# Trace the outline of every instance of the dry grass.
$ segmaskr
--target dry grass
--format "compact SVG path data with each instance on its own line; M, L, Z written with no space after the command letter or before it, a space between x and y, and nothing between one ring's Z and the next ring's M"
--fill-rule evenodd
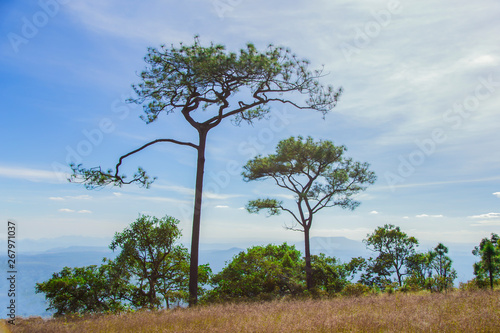
M479 292L456 292L444 294L401 294L340 298L325 300L279 301L263 303L214 305L187 309L178 309L167 311L132 313L117 315L105 315L76 319L62 319L44 321L39 318L30 318L18 321L12 332L198 332L350 332L354 331L369 332L500 332L500 293L483 291Z

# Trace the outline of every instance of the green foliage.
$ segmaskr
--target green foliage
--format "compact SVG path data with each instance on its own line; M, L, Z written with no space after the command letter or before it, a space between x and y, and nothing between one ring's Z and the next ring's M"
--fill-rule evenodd
M372 234L367 235L368 238L364 240L365 243L370 250L379 253L375 259L369 261L366 266L368 271L371 276L364 282L370 285L375 283L381 287L388 282L392 282L391 276L396 273L396 281L400 287L403 285L403 278L407 273L404 269L406 265L406 259L415 254L415 247L418 246L418 241L415 237L411 237L400 230L400 228L390 224L387 224L382 227L378 227ZM373 275L377 277L374 279Z
M313 288L323 290L330 294L341 292L349 284L352 277L353 271L349 264L343 264L333 257L326 257L322 252L318 255L311 255L312 277Z
M486 238L483 238L478 246L476 246L472 252L476 256L480 257L480 261L474 264L474 273L476 277L477 283L480 286L487 285L486 281L488 281L491 289L494 287L496 280L500 278L500 237L496 234L492 233L490 239Z
M452 260L446 255L448 252L448 248L441 243L439 243L436 247L431 255L432 259L431 263L431 267L434 269L435 273L433 277L433 283L432 287L438 291L443 291L453 287L453 281L456 279L457 275L456 271L452 267Z
M444 291L453 287L453 281L456 279L457 275L456 271L452 268L452 260L446 255L448 252L448 248L441 243L439 243L434 250L429 251L426 253L417 253L407 258L406 267L407 265L408 276L405 280L405 286L411 290L415 290L426 289L432 291Z
M293 192L297 203L304 203L297 209L306 211L306 202L315 202L309 210L311 215L325 207L339 206L343 208L353 209L360 204L352 198L353 195L366 189L366 185L373 184L376 178L374 173L368 170L369 165L366 163L354 162L349 158L344 157L343 154L346 150L345 146L336 146L330 141L324 141L314 142L311 136L304 140L300 135L297 139L293 137L279 142L275 153L264 158L260 155L249 161L244 167L243 177L245 181L258 180L272 178L278 186ZM284 210L279 201L268 199L260 201L255 201L263 206L255 206L253 212L267 208ZM297 219L298 224L305 222ZM273 204L268 206L263 203Z
M180 299L186 299L188 282L189 266L189 255L187 249L176 244L181 235L181 231L177 227L179 220L169 216L159 219L155 217L142 215L126 229L120 233L116 233L110 246L111 250L122 249L115 260L126 268L135 282L131 302L136 307L143 307L158 308L164 301L168 308L170 302ZM198 269L202 272L200 282L205 283L210 273L208 265Z
M334 107L342 89L335 91L332 86L324 87L317 81L322 75L321 71L308 71L308 61L299 59L287 49L270 45L265 52L258 51L256 47L250 43L238 53L226 51L224 45L214 44L204 47L196 37L193 45L176 47L149 48L145 60L149 67L141 73L142 83L133 86L139 98L131 100L138 103L149 102L143 107L146 114L144 120L149 123L155 121L161 112L170 113L177 109L184 112L199 108L205 110L215 105L221 112L230 106L229 96L246 89L254 99L246 102L239 100L236 114L236 122L246 121L250 122L257 118L261 118L270 111L264 105L272 101L287 101L279 97L281 93L294 91L308 95L307 107L326 113Z
M112 311L110 312L122 311L128 307L121 301L129 294L131 287L128 283L129 274L113 261L106 261L108 262L100 266L93 265L84 267L75 268L65 267L59 272L53 274L51 279L41 283L37 283L35 289L37 293L44 293L46 298L49 302L49 306L46 310L56 310L55 315L94 313Z
M250 213L257 213L261 210L266 208L270 216L273 215L279 215L281 212L280 206L281 206L283 202L275 199L271 199L267 198L268 199L260 199L249 201L249 202L246 206L247 211Z
M208 291L204 298L205 302L263 300L280 298L286 296L299 296L305 294L304 273L304 261L301 257L301 253L295 247L285 244L280 245L254 246L239 254L232 259L221 272L213 276L212 281L213 289ZM319 256L312 256L312 268L314 272L314 288L313 292L331 294L339 292L348 284L352 272L347 265L339 263L336 258L330 258L321 253Z
M52 278L36 285L36 293L44 293L49 303L49 310L56 310L55 315L92 313L148 307L157 309L164 302L167 309L172 302L186 300L188 296L189 255L186 249L179 245L174 245L181 235L177 225L180 221L168 216L160 219L153 217L142 215L121 233L116 233L110 247L114 250L121 249L117 257L112 261L104 259L104 263L100 266L95 265L78 268L65 267L61 272L53 274ZM208 264L199 266L198 272L201 283L205 284L211 276L211 271ZM199 292L203 292L201 286Z
M342 295L347 296L362 296L368 294L372 292L371 288L361 283L356 283L354 284L348 284L344 287L342 291Z
M269 299L291 294L292 295L296 294L302 289L300 276L301 272L300 264L301 260L301 253L294 246L290 246L285 243L279 246L270 244L266 246L255 246L250 248L245 252L241 252L219 273L214 275L211 282L214 288L207 292L206 301L213 302L213 301Z

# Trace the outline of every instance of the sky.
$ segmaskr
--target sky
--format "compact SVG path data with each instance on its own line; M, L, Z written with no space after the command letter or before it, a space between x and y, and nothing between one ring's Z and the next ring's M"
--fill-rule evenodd
M341 236L361 241L378 226L393 223L425 244L450 243L478 243L484 237L500 232L500 43L500 4L497 0L337 1L188 0L184 1L72 0L9 1L0 3L0 94L1 98L0 143L0 222L0 237L5 238L8 219L17 222L19 239L57 238L63 236L82 236L109 239L143 214L179 218L185 244L190 242L196 157L192 148L168 144L156 145L126 160L122 169L130 174L139 166L158 178L149 190L132 185L90 191L67 180L69 162L81 163L86 167L112 168L120 156L156 138L194 139L196 132L175 113L148 125L140 119L142 107L124 102L134 94L130 85L139 83L148 46L191 44L197 34L202 45L223 44L230 51L237 51L252 41L261 51L269 44L285 46L301 58L310 60L310 69L325 68L321 82L345 89L337 105L324 119L320 113L277 104L273 105L271 119L237 127L228 120L209 133L200 242L204 243L251 244L302 240L302 234L284 229L292 220L285 214L275 217L250 214L243 208L249 200L272 195L291 205L290 194L267 181L244 183L240 168L257 154L271 154L280 140L293 136L311 136L316 140L330 140L349 149L345 155L369 164L379 179L356 199L362 203L354 212L334 207L317 213L310 236Z

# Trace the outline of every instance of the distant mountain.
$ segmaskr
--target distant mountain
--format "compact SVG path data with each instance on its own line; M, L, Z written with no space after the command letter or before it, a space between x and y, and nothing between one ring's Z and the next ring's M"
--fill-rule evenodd
M328 256L337 258L344 262L350 261L352 258L360 256L365 257L372 256L372 252L370 252L362 242L342 237L312 237L310 240L310 248L312 254L316 254L323 253ZM296 248L304 252L304 243L302 242L296 244Z

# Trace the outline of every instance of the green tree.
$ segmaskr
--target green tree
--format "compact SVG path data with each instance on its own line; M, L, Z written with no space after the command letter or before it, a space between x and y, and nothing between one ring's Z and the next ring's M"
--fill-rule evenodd
M49 302L49 306L46 310L55 310L55 316L74 313L79 314L92 313L96 313L108 311L120 311L127 308L125 301L129 299L132 287L128 282L130 276L126 270L112 261L108 261L100 266L94 265L75 268L65 267L59 272L53 274L51 279L41 283L37 283L35 289L36 293L44 293L46 298Z
M388 280L392 274L396 273L397 282L401 288L403 281L403 276L407 275L406 266L407 259L415 254L415 247L418 246L418 241L415 237L411 237L392 224L387 224L382 227L378 227L372 234L368 234L364 242L370 250L378 253L378 255L373 261L372 267L376 268L374 272Z
M175 244L181 236L181 232L177 227L179 220L168 216L160 219L150 216L142 215L126 229L120 233L116 233L110 247L113 250L121 249L115 260L129 271L132 281L135 281L134 286L132 302L134 306L154 308L160 307L163 301L169 307L169 302L177 298L184 298L188 285L188 269L189 255L187 249ZM206 283L208 266L199 267Z
M431 263L431 267L434 268L435 273L433 277L434 281L434 286L438 291L442 291L447 289L453 287L453 281L456 279L457 275L456 271L452 267L452 260L446 255L448 252L448 248L441 243L439 243L436 247L433 252L433 257Z
M343 156L346 146L336 146L330 141L324 141L314 142L311 136L304 140L300 135L297 139L293 137L279 142L276 149L276 153L266 157L258 156L246 163L242 174L245 181L272 179L278 187L291 191L295 198L296 210L284 207L283 202L276 199L268 198L250 201L247 205L247 210L251 213L256 213L263 209L268 211L270 215L277 215L284 211L291 215L300 228L291 227L288 229L304 231L305 253L305 264L307 288L312 289L313 283L309 237L314 215L323 208L336 206L346 209L355 209L360 203L353 198L354 195L366 189L366 185L373 184L376 178L375 174L368 170L368 163L355 162L351 159Z
M432 270L431 263L435 254L431 251L426 252L428 253L416 253L408 257L406 261L407 271L408 275L405 281L405 286L409 288L418 290L423 289L430 289L430 283L432 276Z
M293 246L285 244L279 245L255 246L247 249L246 252L241 252L232 259L220 273L213 275L212 282L213 289L208 291L205 298L207 302L222 301L255 300L262 299L271 299L287 295L293 295L298 293L302 290L300 274L301 253Z
M102 170L100 166L88 169L80 165L71 165L73 173L69 181L82 182L90 189L110 184L117 186L125 184L136 183L147 188L154 180L140 166L130 181L119 171L124 159L158 143L167 142L194 148L197 154L197 160L191 253L189 292L191 305L197 302L199 242L206 144L208 132L226 119L232 119L237 125L244 121L249 123L266 117L271 113L270 105L274 103L289 104L299 109L310 109L319 111L325 116L336 104L342 89L335 90L330 86L324 87L318 81L323 75L321 70L309 71L309 62L298 58L287 49L270 45L265 52L259 52L252 43L238 53L226 52L225 47L220 45L201 46L196 36L194 44L189 46L150 48L145 60L148 66L141 74L142 82L133 86L137 96L129 101L143 105L145 115L141 118L148 124L157 121L161 114L169 115L177 111L198 134L198 143L193 143L167 138L156 139L120 157L114 169ZM299 103L296 97L297 93L307 95L306 103Z
M440 242L434 249L424 253L416 253L407 258L406 264L408 276L405 280L405 286L416 289L425 289L435 291L442 291L452 287L457 275L456 271L452 267L452 260L446 255L449 249Z
M490 239L486 238L483 238L478 246L476 246L472 252L475 255L480 257L481 261L474 264L474 274L476 275L476 279L480 282L484 281L486 279L486 275L489 282L490 288L493 290L495 279L498 279L500 276L500 237L496 234L492 233Z
M318 255L312 255L311 258L312 276L313 280L312 282L315 288L321 289L330 294L341 292L350 282L356 270L349 264L344 264L334 257L328 257L321 253Z

